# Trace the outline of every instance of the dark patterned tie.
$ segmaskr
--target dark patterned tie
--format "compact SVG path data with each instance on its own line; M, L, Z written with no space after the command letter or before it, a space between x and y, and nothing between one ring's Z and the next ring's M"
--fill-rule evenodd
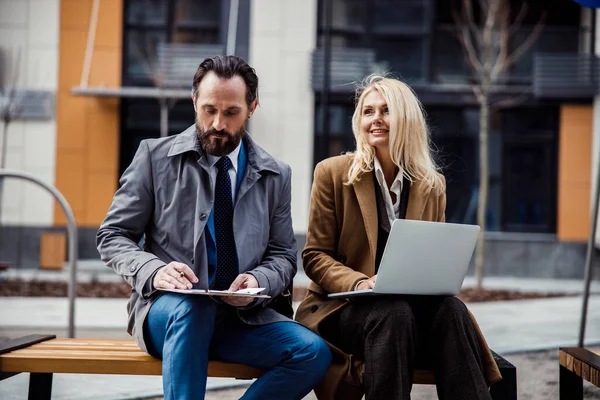
M230 177L228 172L232 165L229 157L223 156L216 164L218 170L215 189L214 218L217 253L217 267L214 288L218 290L227 290L238 274L238 266L235 242L233 231L233 214L232 187Z

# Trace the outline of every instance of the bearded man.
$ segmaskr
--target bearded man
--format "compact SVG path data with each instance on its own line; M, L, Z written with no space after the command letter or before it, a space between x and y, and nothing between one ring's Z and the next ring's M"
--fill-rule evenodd
M163 361L163 384L165 399L204 399L206 389L208 361L212 359L244 364L267 371L248 388L243 399L301 399L324 377L331 360L331 354L325 342L315 334L278 312L268 298L234 297L216 297L168 292L160 289L201 289L234 290L249 288L265 288L264 293L275 299L289 286L296 271L297 250L291 221L291 171L288 165L275 159L253 142L245 129L258 104L258 78L254 70L241 58L233 56L219 56L203 60L194 76L192 94L196 124L176 136L142 141L134 158L123 175L109 211L97 234L97 244L102 260L133 287L128 307L129 320L128 331L142 349ZM138 246L143 237L143 249Z

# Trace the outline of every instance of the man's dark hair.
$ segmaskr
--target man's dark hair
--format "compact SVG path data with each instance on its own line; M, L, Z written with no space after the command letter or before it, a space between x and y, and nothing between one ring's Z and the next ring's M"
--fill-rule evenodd
M218 56L207 58L201 62L193 78L193 94L196 98L198 95L199 85L202 79L211 71L215 73L219 78L230 79L236 75L241 77L244 81L246 85L246 100L248 107L258 96L258 78L254 69L247 64L243 59L237 56L222 56Z

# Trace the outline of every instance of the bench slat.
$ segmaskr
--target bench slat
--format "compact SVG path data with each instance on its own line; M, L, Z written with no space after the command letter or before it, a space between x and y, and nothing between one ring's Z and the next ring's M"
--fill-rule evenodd
M113 350L127 351L138 352L143 351L136 345L129 346L99 345L86 346L82 345L76 345L72 346L68 344L48 344L43 346L37 347L37 349L42 349L46 351L53 350L62 350L66 349L98 351Z
M144 353L125 352L117 351L89 352L91 351L69 351L68 353L63 351L46 351L30 350L28 351L20 352L15 352L16 354L9 353L2 357L5 359L13 359L36 358L52 359L91 360L113 360L117 361L126 360L135 360L139 359L146 360L152 359L152 357Z
M162 363L141 350L133 340L53 339L21 349L0 355L0 372L77 373L100 374L149 375L162 375ZM209 361L209 376L216 377L234 377L242 379L250 379L259 377L264 372L259 369L239 364L228 363L219 361Z

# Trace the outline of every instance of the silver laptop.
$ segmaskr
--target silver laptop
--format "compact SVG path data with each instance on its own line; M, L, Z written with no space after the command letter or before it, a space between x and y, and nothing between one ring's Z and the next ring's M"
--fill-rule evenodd
M455 295L459 293L470 263L480 231L480 227L476 225L445 223L398 219L393 222L380 264L376 281L373 289L329 294L329 298L347 297L386 294L423 295Z

